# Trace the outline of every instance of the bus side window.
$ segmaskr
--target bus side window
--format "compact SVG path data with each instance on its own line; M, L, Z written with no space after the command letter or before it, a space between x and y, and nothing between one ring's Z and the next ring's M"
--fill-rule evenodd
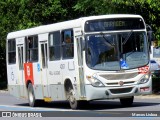
M38 36L29 36L27 40L26 38L27 48L26 46L27 52L27 62L37 62L38 60Z
M16 62L16 43L15 39L10 39L12 40L8 40L8 63L11 64L15 64Z
M57 60L59 60L61 56L60 45L61 41L60 43L60 32L58 31L56 32L50 33L49 36L49 57L50 61Z
M73 38L73 30L66 30L62 32L62 47L63 59L68 59L73 58L74 54Z

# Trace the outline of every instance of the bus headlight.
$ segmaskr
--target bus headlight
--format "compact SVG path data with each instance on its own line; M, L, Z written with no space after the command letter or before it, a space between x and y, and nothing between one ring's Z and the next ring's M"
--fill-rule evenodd
M87 80L95 87L104 87L105 85L99 80L95 77L87 76Z
M150 77L150 74L147 74L143 76L139 82L139 84L143 84L148 82Z

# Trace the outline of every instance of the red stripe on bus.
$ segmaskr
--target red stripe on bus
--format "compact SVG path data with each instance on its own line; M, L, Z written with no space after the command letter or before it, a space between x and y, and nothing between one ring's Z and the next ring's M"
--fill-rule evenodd
M33 71L33 64L31 63L24 63L24 70L25 78L25 82L26 84L28 80L30 80L34 86L34 82Z

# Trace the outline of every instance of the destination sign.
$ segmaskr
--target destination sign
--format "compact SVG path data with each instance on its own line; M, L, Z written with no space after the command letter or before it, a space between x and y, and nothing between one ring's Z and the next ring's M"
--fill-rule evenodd
M115 27L116 26L117 27L126 26L125 21L111 21L107 22L104 22L104 27Z
M134 30L140 29L144 29L145 27L143 20L140 18L111 18L113 19L108 19L92 20L86 21L85 26L85 32L90 32L105 31L109 31L124 30L131 30L136 29Z

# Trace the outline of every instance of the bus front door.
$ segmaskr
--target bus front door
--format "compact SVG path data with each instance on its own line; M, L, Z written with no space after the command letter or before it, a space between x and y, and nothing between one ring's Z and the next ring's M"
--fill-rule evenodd
M41 72L42 86L44 99L46 99L45 101L49 100L47 99L49 98L50 98L49 92L48 79L48 74L47 76L48 68L48 53L47 48L48 44L46 40L46 42L44 41L40 43L41 55L40 53L41 57Z

